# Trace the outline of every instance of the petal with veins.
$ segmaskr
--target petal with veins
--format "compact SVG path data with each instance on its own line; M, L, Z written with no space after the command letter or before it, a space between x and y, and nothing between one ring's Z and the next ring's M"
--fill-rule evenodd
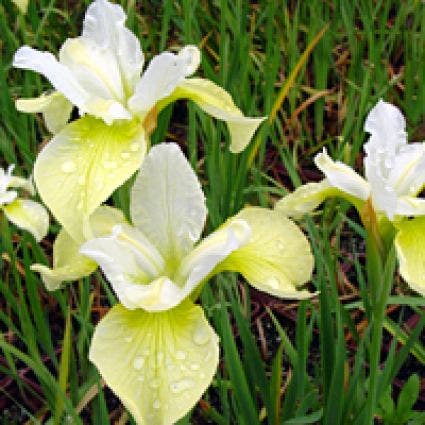
M79 108L84 111L84 106L89 98L88 93L83 89L69 69L58 61L51 53L38 51L27 46L22 46L15 54L13 62L13 67L30 70L40 73L48 79L57 91L61 92L70 102Z
M109 51L113 53L115 57L115 61L124 80L124 89L128 91L133 88L140 75L143 65L143 54L140 48L140 44L137 38L130 30L125 27L126 16L121 6L104 0L97 0L88 6L83 24L82 37L90 40L95 43L103 51Z
M404 216L414 216L425 215L425 199L417 198L409 196L402 196L397 199L397 203L396 208L395 215Z
M138 115L145 116L158 101L170 95L179 83L181 83L184 79L195 67L199 61L196 56L197 47L191 46L177 55L169 52L164 52L154 57L149 64L136 86L134 94L129 100L128 104L132 112Z
M81 242L85 239L84 233L88 218L100 204L108 198L114 190L126 181L139 167L144 157L146 150L146 143L143 130L137 122L117 123L111 126L105 125L102 121L86 116L66 126L40 153L35 163L34 172L35 183L42 199L55 217L75 240ZM69 209L69 204L76 207Z
M390 155L394 155L398 147L407 143L407 135L405 131L405 127L406 125L404 117L400 110L392 104L380 100L369 113L365 121L364 130L372 135L369 140L365 145L364 148L368 154L371 150L378 152L385 152Z
M198 240L203 229L207 213L204 196L198 179L179 147L175 144L168 144L164 143L153 147L149 152L134 183L131 195L131 215L134 225L140 229L159 250L167 262L177 262L192 249L194 243Z
M30 99L21 98L16 101L16 107L18 111L29 113L42 113L44 118L47 129L52 133L55 134L64 128L68 121L69 121L73 106L61 93L55 91L50 94L43 94L37 98L28 98Z
M159 110L169 103L178 99L189 99L196 103L202 110L216 118L226 122L230 133L231 139L230 150L235 153L243 151L250 141L254 133L265 118L255 118L245 117L240 110L234 103L229 93L211 81L199 78L190 78L182 81L176 88L170 96L159 103L158 108Z
M187 302L174 309L159 313L149 313L142 310L127 310L121 305L114 306L100 322L95 329L90 349L89 358L96 366L108 385L117 395L131 413L138 424L172 424L186 414L196 403L210 384L217 368L219 357L218 337L208 323L201 308Z
M333 186L351 195L364 201L368 199L370 192L369 184L349 166L339 161L334 161L330 158L325 149L322 153L317 154L314 159L316 165L325 175L329 183Z
M45 208L40 204L31 200L17 199L10 204L3 206L3 210L8 219L17 226L32 233L34 237L38 242L45 237L48 231L49 223L49 217Z
M425 217L419 217L411 220L404 220L396 224L398 231L395 240L395 245L399 262L401 276L403 277L411 288L423 296L425 296Z
M250 207L242 210L235 218L246 221L251 229L252 235L249 242L229 255L218 267L219 271L226 270L241 273L251 285L260 290L282 298L297 299L310 298L316 294L305 290L297 290L300 286L304 285L312 276L314 261L307 239L297 226L280 212L257 207Z

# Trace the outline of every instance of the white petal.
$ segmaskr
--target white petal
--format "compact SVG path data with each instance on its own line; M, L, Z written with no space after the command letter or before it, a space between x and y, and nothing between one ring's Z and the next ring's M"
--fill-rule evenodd
M160 144L152 148L145 159L132 189L130 210L133 222L149 239L158 249L167 262L171 259L177 261L190 251L193 245L199 238L205 223L206 213L205 199L199 182L196 175L177 144Z
M99 47L105 51L110 51L114 54L121 73L123 77L128 90L132 90L136 82L139 78L143 65L144 58L140 48L140 44L136 36L129 30L125 26L126 16L121 6L117 4L113 4L105 0L97 0L88 7L83 24L83 37L94 41Z
M46 77L56 89L64 95L71 103L84 110L84 105L88 99L88 95L75 78L67 67L59 63L51 53L38 51L27 46L22 46L15 54L13 62L13 67L24 69L31 70L39 73Z
M407 143L407 136L405 130L405 120L403 115L398 108L391 104L380 100L369 113L365 122L364 130L372 135L364 147L366 152L368 153L373 150L389 152L387 153L394 155L397 148L399 146Z
M370 190L368 183L349 166L339 161L333 161L328 155L325 148L322 153L317 154L314 159L316 165L325 175L331 185L353 196L362 200L367 200L369 196Z
M425 143L413 143L404 146L398 151L394 165L390 171L388 182L394 189L399 196L408 195L415 195L420 192L425 183Z
M238 219L231 219L207 238L201 241L198 246L183 259L180 266L175 275L175 281L183 286L184 297L188 296L203 280L207 278L217 265L228 257L231 253L247 244L251 236L251 231L250 227L246 221Z
M161 276L161 272L165 270L165 264L161 256L155 248L146 238L143 234L136 229L125 225L119 225L114 228L113 236L93 239L87 242L81 247L81 253L97 262L110 282L121 303L129 309L142 308L148 311L163 311L174 307L184 298L181 289L165 276Z
M199 63L199 59L195 53L196 46L188 46L177 55L169 52L165 52L156 56L150 61L149 65L136 86L134 94L129 100L128 104L133 113L141 115L147 114L154 105L161 99L170 95L179 83L183 81L186 76L190 75L192 71L196 69Z
M396 208L395 215L406 216L414 216L425 215L425 199L418 198L409 196L403 196L398 198Z
M16 199L18 194L17 193L16 191L6 191L2 193L0 193L0 206L11 203L12 202Z

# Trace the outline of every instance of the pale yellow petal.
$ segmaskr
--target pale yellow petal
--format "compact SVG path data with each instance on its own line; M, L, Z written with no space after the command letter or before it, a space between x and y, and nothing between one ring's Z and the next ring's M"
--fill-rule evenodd
M61 229L53 245L53 269L41 264L33 264L30 269L40 274L46 287L49 291L53 291L59 289L62 283L66 281L73 281L89 275L97 268L97 264L89 258L84 256L79 253L80 244L73 240L65 230Z
M425 217L418 217L413 219L400 221L396 225L398 232L395 239L395 245L399 262L400 272L401 275L412 289L425 297Z
M16 199L10 204L3 206L3 210L9 220L19 227L30 232L38 242L45 237L48 231L49 223L49 217L45 208L40 204L31 200L21 199Z
M88 218L102 202L103 202L139 168L146 151L146 143L143 128L136 122L121 122L108 127L103 121L86 116L66 126L41 152L36 161L34 169L34 177L37 188L44 202L56 218L74 239L81 242L85 239L84 232L87 228Z
M73 106L70 101L60 93L56 91L50 94L43 94L37 98L25 98L17 99L16 103L16 107L18 111L29 113L42 113L44 118L47 129L54 134L62 130L69 121Z
M235 153L243 151L249 143L255 132L265 118L255 118L245 117L241 111L234 103L229 93L222 88L211 81L199 78L184 79L168 97L158 104L159 110L165 105L177 99L183 98L192 100L203 110L207 113L218 119L226 122L231 136L231 141L230 150Z
M227 270L241 273L249 283L258 289L281 298L305 299L316 295L306 290L298 290L298 288L310 280L312 275L314 260L309 244L305 236L297 226L280 212L257 207L250 207L242 210L235 218L246 221L251 229L252 235L250 241L239 249L233 252L218 266L219 270Z
M26 14L27 12L28 4L29 0L12 0L13 2L18 8L21 12L21 13Z
M171 425L188 412L196 403L210 384L217 368L219 358L218 337L208 323L201 308L187 302L174 309L160 313L149 313L142 310L128 310L119 304L113 307L97 326L91 344L89 358L95 364L106 383L117 395L133 416L136 423L150 425Z

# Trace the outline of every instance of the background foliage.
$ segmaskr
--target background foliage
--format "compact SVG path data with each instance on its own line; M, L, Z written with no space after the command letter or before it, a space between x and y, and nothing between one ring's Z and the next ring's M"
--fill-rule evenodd
M363 123L367 113L380 97L398 105L406 116L410 141L422 141L425 133L425 5L421 1L361 0L259 1L199 0L135 2L120 1L129 16L128 25L139 37L147 60L164 49L173 50L191 42L203 49L200 74L226 88L246 115L269 117L245 152L236 156L227 151L229 139L225 126L206 116L193 105L182 102L163 110L152 141L176 140L187 153L193 167L202 178L210 212L208 226L211 231L246 204L269 205L301 183L322 178L312 164L312 156L326 146L333 157L358 165L364 140ZM316 258L316 270L312 285L321 291L317 299L300 303L282 302L248 288L236 275L221 276L202 292L202 300L211 321L222 340L222 360L215 381L196 408L180 423L295 424L362 424L367 387L370 307L367 302L367 280L364 271L364 233L354 212L341 200L330 200L323 211L301 223L309 235ZM16 230L1 217L0 348L0 409L3 423L43 422L56 423L132 423L129 417L86 358L93 326L116 300L100 273L60 290L48 295L38 277L28 269L32 263L50 261L30 235ZM10 0L0 3L1 62L0 67L0 149L4 163L16 163L21 174L30 175L35 155L50 138L39 117L16 112L13 99L34 96L49 88L45 80L32 73L11 69L12 54L23 44L55 52L66 38L78 35L88 1L30 0L27 16L21 15ZM413 295L396 275L394 291L386 312L382 365L378 386L377 422L388 424L424 424L424 378L419 375L425 361L425 351L419 337L424 324L423 299ZM128 183L114 194L113 202L128 212ZM53 238L42 242L43 249L49 254ZM387 279L393 279L391 264Z

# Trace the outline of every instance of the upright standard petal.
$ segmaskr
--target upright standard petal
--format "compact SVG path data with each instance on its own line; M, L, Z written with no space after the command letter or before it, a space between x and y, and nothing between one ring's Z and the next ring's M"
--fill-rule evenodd
M403 115L398 108L391 104L380 100L369 113L365 121L364 130L372 135L369 140L364 146L366 153L373 155L376 152L386 153L393 156L398 147L407 143L407 135L405 131L406 122Z
M316 165L325 175L329 183L333 186L348 194L364 201L367 200L370 194L370 189L369 184L350 167L347 165L339 161L334 161L330 158L325 148L323 152L316 155L314 160Z
M60 94L61 93L73 104L85 111L84 106L88 99L88 94L81 86L67 67L59 63L55 57L51 53L38 51L27 46L22 46L15 54L13 62L13 67L24 69L31 70L39 73L46 77Z
M19 99L16 102L17 111L29 113L42 113L44 118L47 129L52 133L55 134L64 128L69 121L73 106L61 93L56 91L50 94L43 94L37 98Z
M81 242L91 235L84 236L89 217L97 207L109 197L115 189L124 183L140 166L146 151L146 143L143 128L136 122L115 123L112 127L105 125L102 121L86 116L70 124L58 134L54 138L40 153L35 163L34 172L35 183L44 202L74 240Z
M411 220L404 220L396 224L398 231L395 240L395 245L398 258L401 275L412 289L425 297L425 217L419 217Z
M84 19L82 37L91 40L103 51L109 50L113 53L123 79L124 91L128 91L133 88L140 77L140 73L142 69L144 60L139 41L135 35L130 30L125 27L126 15L120 5L111 3L105 0L97 0L89 5Z
M229 93L211 81L199 78L192 78L184 80L175 88L170 97L166 98L158 105L160 109L169 103L177 99L189 99L196 103L202 110L216 118L225 121L227 124L231 138L230 150L235 153L239 153L245 149L260 124L264 121L265 117L255 118L245 117L241 111L234 103Z
M121 305L114 306L96 327L90 349L89 358L96 366L109 387L114 391L131 413L138 424L171 425L187 413L196 403L210 384L218 366L219 354L218 337L208 323L201 308L187 302L174 309L160 313L148 313L141 310L127 310Z
M9 220L19 227L30 232L38 242L45 237L48 231L49 223L49 217L45 208L40 204L31 200L17 199L11 203L2 207L4 212Z
M192 249L193 245L199 238L204 226L207 212L203 193L196 175L177 144L161 144L151 148L134 183L131 195L131 215L134 225L138 227L160 251L167 263L172 262L177 262Z
M154 57L149 64L135 88L134 94L129 100L128 104L133 113L138 115L145 116L157 102L171 94L178 84L182 82L187 76L194 72L199 64L199 50L194 46L187 46L178 55L168 52L164 52Z
M281 298L298 299L309 298L316 295L306 290L297 290L311 278L314 262L308 241L300 229L280 212L257 207L250 207L242 210L235 218L246 221L251 229L252 235L248 243L230 254L218 267L218 271L228 270L241 273L249 283L258 289Z

